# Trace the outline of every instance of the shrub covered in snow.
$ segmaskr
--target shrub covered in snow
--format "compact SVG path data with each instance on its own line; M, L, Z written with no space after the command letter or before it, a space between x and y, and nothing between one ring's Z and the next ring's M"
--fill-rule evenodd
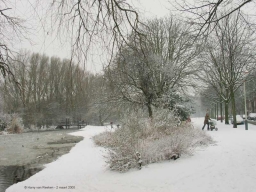
M135 113L131 114L121 121L122 126L113 132L104 132L94 137L94 141L98 145L109 148L109 153L107 157L107 162L112 170L120 171L121 172L129 170L131 168L140 167L141 164L144 165L165 160L176 159L185 154L192 154L194 148L200 145L206 145L212 142L211 138L201 131L195 128L189 123L185 123L178 125L178 121L173 114L166 110L162 110L155 113L154 119L149 119L141 118L139 114ZM140 158L137 157L139 153Z
M23 126L22 119L16 114L11 114L13 115L8 115L8 117L6 119L7 124L7 128L6 129L8 133L19 133L23 132L24 127Z

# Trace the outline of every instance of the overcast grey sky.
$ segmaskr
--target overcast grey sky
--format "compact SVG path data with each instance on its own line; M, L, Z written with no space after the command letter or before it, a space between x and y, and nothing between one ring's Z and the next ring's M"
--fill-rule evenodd
M22 18L26 21L25 24L29 29L28 38L30 39L15 43L14 47L17 49L23 48L29 50L32 52L46 53L49 56L57 56L63 58L70 58L71 52L71 45L70 38L62 38L60 39L56 33L55 26L51 26L47 21L51 20L45 14L47 6L43 6L48 2L51 2L51 0L11 0L13 9L11 10L12 14ZM158 17L162 17L169 14L171 10L173 14L179 14L175 9L170 2L174 2L174 0L130 0L130 2L139 12L141 15L139 16L143 18ZM85 69L95 72L100 71L102 67L102 62L104 62L104 57L102 57L102 53L99 52L97 46L95 46L96 48L92 49L92 54L93 56L89 58ZM251 8L247 5L247 9Z
M28 50L32 52L37 52L51 56L57 56L63 58L70 58L71 52L71 43L69 38L62 38L60 39L54 30L54 26L50 26L47 22L51 18L47 18L45 14L46 10L46 6L42 6L50 0L41 1L35 0L10 0L12 8L11 13L12 14L25 20L25 25L29 28L28 33L28 40L19 41L13 45L17 51L19 49L24 49ZM167 0L132 0L131 2L139 11L142 15L140 16L144 18L155 17L161 17L167 15L169 12L170 5ZM101 55L103 53L99 53L94 49L92 51L94 56L90 57L86 66L87 69L94 72L100 71L102 68L102 63L104 60Z

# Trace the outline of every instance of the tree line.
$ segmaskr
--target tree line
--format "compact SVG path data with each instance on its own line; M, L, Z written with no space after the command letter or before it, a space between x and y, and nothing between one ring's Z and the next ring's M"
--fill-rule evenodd
M21 114L25 125L34 125L38 126L49 125L55 125L68 118L74 121L79 121L84 120L86 115L89 115L92 110L94 104L96 91L99 77L83 70L80 66L66 59L61 59L57 57L50 57L36 53L22 53L17 56L16 62L12 63L13 71L16 81L6 79L1 84L2 95L4 106L4 111L7 113L17 113Z
M153 118L155 111L161 108L176 110L177 115L186 114L184 118L188 117L192 109L188 98L195 93L201 93L206 105L215 104L220 104L221 115L224 104L225 122L228 123L229 105L235 121L236 109L236 101L235 96L246 78L243 72L248 71L253 72L255 68L255 59L254 55L255 43L253 28L245 23L241 14L224 14L222 19L218 21L206 38L198 38L197 24L180 20L172 16L144 21L142 25L136 25L136 30L130 31L126 38L116 39L117 52L112 52L112 60L106 66L102 75L92 75L70 61L38 54L24 55L20 54L15 61L10 62L16 81L5 81L2 87L5 91L4 99L9 112L20 110L29 124L38 124L34 119L42 124L43 120L49 119L49 125L54 121L68 117L83 119L81 116L96 118L101 124L108 119L115 119L130 110L142 109L147 112L148 117Z
M132 110L142 109L147 112L149 118L153 118L155 111L160 108L175 110L176 115L184 121L190 115L192 107L189 103L188 88L196 86L196 82L192 82L193 76L199 71L199 66L196 62L196 58L200 52L200 46L194 44L193 33L190 32L192 25L186 25L173 17L169 17L162 19L157 19L149 20L147 26L140 27L141 33L148 34L144 37L138 37L135 33L131 33L128 42L123 42L119 50L110 64L106 66L102 75L93 75L81 69L80 67L69 60L52 57L50 58L45 55L41 55L37 53L27 54L19 54L15 62L11 63L16 81L6 81L2 86L4 94L5 111L9 113L17 112L22 114L25 125L51 125L61 121L68 117L74 120L93 120L101 125L106 121L116 120L126 113Z
M201 54L199 62L202 62L202 73L200 73L198 77L206 83L206 88L204 92L202 92L202 96L206 98L206 102L208 106L215 105L219 105L220 113L221 116L225 116L225 123L229 124L229 115L233 116L235 122L236 122L237 107L237 100L244 100L244 97L238 96L238 93L241 89L245 81L248 82L255 81L255 59L255 41L254 30L245 24L243 18L238 14L236 14L231 17L227 17L218 23L214 30L210 35L204 47L204 50ZM224 112L221 110L223 109L222 105L224 105ZM236 128L236 123L234 124L234 128ZM255 96L250 95L252 97L256 97ZM241 112L240 108L239 112Z

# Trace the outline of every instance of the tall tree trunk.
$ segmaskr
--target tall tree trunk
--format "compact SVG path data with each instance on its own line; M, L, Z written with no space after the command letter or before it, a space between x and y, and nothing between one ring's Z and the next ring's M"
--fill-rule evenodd
M229 124L229 120L228 111L228 102L226 99L224 103L225 105L225 124Z
M221 118L221 122L223 122L223 114L222 105L222 101L220 101L220 112Z
M254 113L255 112L254 105L254 98L251 102L251 112Z
M230 90L231 102L232 111L233 119L233 128L237 128L236 115L236 110L235 97L233 89Z
M219 106L217 102L216 107L216 118L218 121L218 115L219 117L218 110L218 106Z
M153 113L151 104L147 104L147 106L150 119L151 118L153 117Z
M215 114L214 118L217 119L217 102L215 105Z
M101 112L99 112L99 118L100 126L103 126L104 124L102 117Z

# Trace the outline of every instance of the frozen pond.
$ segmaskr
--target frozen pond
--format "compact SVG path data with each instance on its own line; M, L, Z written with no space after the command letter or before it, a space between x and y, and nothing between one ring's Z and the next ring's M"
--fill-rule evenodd
M77 129L64 129L62 130L49 131L37 132L30 132L21 134L7 135L0 135L0 192L4 192L6 188L15 183L25 180L38 172L43 169L43 165L52 162L60 156L69 152L72 147L84 138L78 137L67 134L79 130Z

